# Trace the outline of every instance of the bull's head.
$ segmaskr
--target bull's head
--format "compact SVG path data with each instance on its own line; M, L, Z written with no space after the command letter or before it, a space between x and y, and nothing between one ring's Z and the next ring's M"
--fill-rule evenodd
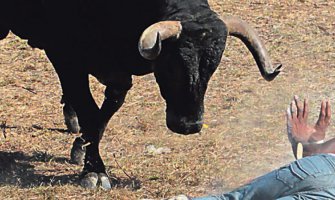
M168 128L175 132L183 134L192 134L200 131L203 125L204 102L204 98L208 83L210 78L216 69L220 62L228 33L242 39L254 56L263 77L267 80L271 80L279 73L280 65L273 71L271 63L266 51L256 33L244 22L235 18L227 18L223 24L221 20L214 20L210 23L170 21L164 21L154 24L146 29L141 36L139 43L139 50L142 56L149 60L153 60L154 70L155 76L160 88L161 93L166 102L166 118Z

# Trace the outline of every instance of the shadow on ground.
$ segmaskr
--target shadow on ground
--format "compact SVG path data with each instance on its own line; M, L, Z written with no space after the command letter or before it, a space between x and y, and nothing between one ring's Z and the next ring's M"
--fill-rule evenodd
M53 176L49 176L38 174L36 172L34 165L31 164L31 162L47 162L51 161L59 163L65 163L70 161L66 158L60 157L55 157L51 155L44 153L40 152L36 152L31 156L27 155L22 152L6 152L0 151L0 185L10 185L22 187L27 188L44 185L52 185L77 184L76 181L79 177L76 175L67 175Z
M70 163L70 159L63 157L56 157L52 155L48 154L44 152L34 152L31 156L19 151L15 152L8 152L0 151L0 186L8 185L17 186L23 188L28 188L42 186L51 186L72 184L73 185L79 186L79 181L80 175L75 174L63 175L51 175L49 176L36 173L35 167L31 162L55 162L61 164L66 164ZM115 188L128 188L132 190L137 190L141 188L141 182L135 177L123 178L111 177L111 181Z

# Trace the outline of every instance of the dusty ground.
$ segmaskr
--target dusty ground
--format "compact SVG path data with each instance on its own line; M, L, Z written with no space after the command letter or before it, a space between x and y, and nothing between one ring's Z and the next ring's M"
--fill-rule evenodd
M250 23L258 30L275 63L282 62L286 70L274 81L269 83L262 79L250 54L240 41L230 38L220 67L212 79L206 97L206 109L205 120L208 127L199 134L191 136L181 136L171 133L165 126L164 102L159 95L158 87L153 76L134 77L134 86L127 97L126 102L115 117L111 120L101 145L101 153L111 175L119 179L119 184L112 191L92 190L85 190L76 185L76 176L82 167L68 164L69 151L75 135L66 134L61 113L60 96L61 92L58 79L43 51L32 49L22 40L12 35L0 42L0 121L2 128L0 135L0 199L125 199L162 198L182 193L194 196L210 194L236 187L255 177L278 167L293 160L285 132L285 109L294 94L309 98L312 108L311 121L316 119L319 101L324 98L329 98L333 103L335 98L335 2L324 0L295 0L289 1L279 0L255 0L242 2L237 0L210 0L212 8L222 15L238 15ZM159 155L152 155L145 150L148 145L170 148L171 152ZM99 102L103 89L92 77L92 89ZM331 128L330 133L335 133L335 128Z

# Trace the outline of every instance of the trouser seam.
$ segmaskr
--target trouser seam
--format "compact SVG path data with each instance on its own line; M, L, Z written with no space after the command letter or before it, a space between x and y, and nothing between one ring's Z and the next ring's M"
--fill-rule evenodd
M333 171L335 174L335 163L332 161L331 161L329 157L325 156L324 155L325 160L333 167ZM335 157L334 155L333 157Z
M335 187L333 186L329 187L324 187L311 190L307 191L298 192L297 194L307 194L313 192L318 192L327 190L331 189L335 189Z
M299 169L303 172L309 176L311 176L311 174L306 170L305 170L299 161L298 159L297 162L296 162ZM302 177L301 179L303 179ZM314 166L313 165L313 167L314 167Z

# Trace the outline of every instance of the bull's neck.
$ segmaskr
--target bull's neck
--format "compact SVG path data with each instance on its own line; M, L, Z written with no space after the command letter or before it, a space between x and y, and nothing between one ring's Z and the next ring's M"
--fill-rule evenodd
M189 20L193 19L193 18L201 15L202 11L206 10L210 7L207 0L161 0L161 7L162 19L165 20L181 20L181 19L185 20Z

